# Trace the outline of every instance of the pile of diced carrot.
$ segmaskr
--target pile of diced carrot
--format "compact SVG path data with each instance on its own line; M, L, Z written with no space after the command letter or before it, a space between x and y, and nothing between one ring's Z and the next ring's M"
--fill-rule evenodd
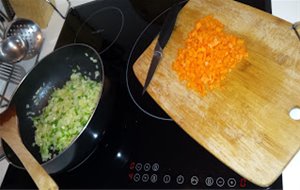
M185 41L185 46L181 49L179 49L177 57L172 67L178 75L181 81L186 81L186 85L190 88L195 90L203 96L206 95L208 91L220 86L222 80L224 80L227 74L244 58L248 55L244 42L244 41L231 34L225 33L223 24L212 16L206 16L198 21L194 29L189 33L188 37Z

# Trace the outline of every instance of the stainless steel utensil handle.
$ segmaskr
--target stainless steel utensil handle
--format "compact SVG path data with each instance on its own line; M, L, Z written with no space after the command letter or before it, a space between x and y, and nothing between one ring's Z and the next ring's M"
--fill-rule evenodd
M1 139L0 142L0 161L4 159L5 157L4 150L3 149Z
M57 8L50 0L44 0L60 15L64 20L66 18L66 14L65 17ZM69 0L66 0L68 4L67 12L70 8L71 6L71 4Z

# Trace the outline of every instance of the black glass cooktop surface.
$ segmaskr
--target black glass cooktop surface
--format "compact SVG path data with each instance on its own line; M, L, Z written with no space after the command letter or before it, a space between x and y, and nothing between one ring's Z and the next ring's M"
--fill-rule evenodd
M116 92L113 119L104 140L100 142L96 150L83 162L71 170L51 175L61 189L138 188L185 188L208 189L282 189L282 180L280 176L277 181L268 188L261 188L248 181L224 165L187 135L147 94L141 97L142 87L133 73L132 66L135 61L157 35L159 31L170 6L177 1L173 0L149 0L145 1L139 0L98 0L70 9L55 48L72 43L87 43L98 51L104 63L106 77L109 79ZM26 171L9 166L8 170L1 188L8 189L25 188L37 188ZM271 13L271 2L266 0L241 0L241 2L254 6ZM181 1L183 7L186 2Z

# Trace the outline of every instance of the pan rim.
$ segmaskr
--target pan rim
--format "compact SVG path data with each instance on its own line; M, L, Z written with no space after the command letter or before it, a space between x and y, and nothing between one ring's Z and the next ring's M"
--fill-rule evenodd
M101 72L100 76L101 76L100 80L99 85L102 85L101 90L101 92L99 93L95 108L93 110L88 120L85 125L80 132L71 142L64 150L52 158L44 162L40 162L38 161L40 165L45 168L45 166L50 165L50 164L58 159L73 145L84 132L95 114L99 104L104 92L105 79L105 75L103 62L100 55L99 54L93 47L87 44L83 43L72 43L60 47L56 49L44 57L28 71L21 81L17 86L13 93L12 92L11 100L8 104L7 108L10 106L13 101L14 103L14 98L18 90L30 73L42 62L50 56L56 52L60 51L63 49L71 47L78 46L84 47L91 50L97 56L97 60L100 67L97 71ZM8 163L17 168L25 170L24 166L22 166L11 161L7 155L7 153L3 147L4 157L8 162ZM1 139L0 140L3 146L3 142L8 146L9 146L6 142ZM30 150L26 149L31 153ZM4 112L6 111L5 109ZM56 173L58 172L53 172Z

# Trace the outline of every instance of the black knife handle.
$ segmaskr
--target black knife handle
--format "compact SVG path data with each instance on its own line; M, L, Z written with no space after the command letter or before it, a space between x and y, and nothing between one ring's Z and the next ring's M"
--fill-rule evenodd
M176 22L177 16L182 7L183 6L178 3L175 3L170 9L168 14L162 26L162 28L159 35L158 42L163 50L168 41L171 35Z
M9 21L12 21L14 19L15 15L14 9L13 8L9 1L10 0L1 0L2 2L2 4L4 8L7 15L7 18L5 18Z

